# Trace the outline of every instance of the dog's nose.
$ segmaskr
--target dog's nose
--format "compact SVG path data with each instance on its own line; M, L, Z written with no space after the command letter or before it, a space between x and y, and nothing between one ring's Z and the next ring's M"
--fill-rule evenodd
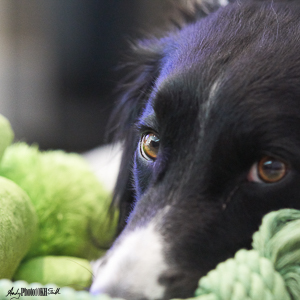
M193 280L199 276L195 274L194 278L184 272L177 269L169 269L160 275L158 280L161 285L165 287L165 290L163 299L184 298L192 297L197 287L197 280Z
M108 252L102 260L95 263L93 267L94 280L90 290L93 294L107 293L111 296L133 300L149 299L154 300L159 299L163 299L165 289L165 285L159 283L159 277L169 268L164 255L164 243L163 239L154 226L150 225L136 229L133 231L125 232Z
M195 290L197 286L189 287L190 283L191 282L187 282L188 277L182 272L175 270L171 269L164 272L158 278L158 284L164 287L164 293L159 295L155 295L155 289L151 291L153 292L152 296L148 290L148 296L144 295L142 291L139 292L135 291L136 287L128 285L121 281L113 283L103 287L94 287L90 292L95 295L106 294L113 298L121 298L129 300L164 300L176 298L183 298L192 297L193 293L190 292ZM147 280L147 277L142 279Z
M102 294L108 295L112 298L117 298L131 300L148 300L150 299L141 294L132 292L127 288L122 287L122 285L121 284L117 284L115 285L107 286L107 287L100 289L96 291L90 291L90 293L94 295L98 295Z
M93 268L94 279L91 287L90 292L94 294L108 294L112 297L123 298L130 300L163 300L182 297L186 298L192 296L195 291L199 274L190 282L190 271L186 273L172 262L169 259L170 252L163 236L158 229L158 225L165 212L161 212L160 216L143 226L130 230L125 230L110 250L106 253L105 257L94 263Z
M183 280L184 276L185 275L181 272L174 270L169 270L163 273L163 274L159 276L158 281L161 285L168 286L166 287L174 285Z

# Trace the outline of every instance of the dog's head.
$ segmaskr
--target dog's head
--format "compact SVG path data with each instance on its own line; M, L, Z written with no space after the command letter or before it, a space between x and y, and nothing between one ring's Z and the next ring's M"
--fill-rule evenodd
M129 299L166 299L192 296L199 278L222 261L232 256L239 248L250 248L252 233L257 230L263 216L270 211L287 207L300 208L300 6L296 3L276 3L272 2L232 3L204 17L200 10L202 16L160 38L141 41L134 49L133 59L128 65L131 69L124 83L125 89L116 113L117 126L124 141L123 159L114 199L121 209L120 227L123 231L105 257L95 264L95 278L91 291L96 294L101 292Z

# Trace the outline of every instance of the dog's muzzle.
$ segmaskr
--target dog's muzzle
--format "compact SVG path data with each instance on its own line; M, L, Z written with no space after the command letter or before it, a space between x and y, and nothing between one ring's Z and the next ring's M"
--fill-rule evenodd
M128 232L124 231L120 238L116 241L114 245L103 258L93 263L93 271L95 278L90 290L91 294L108 294L113 297L119 297L127 299L163 299L166 287L166 283L169 283L167 272L168 268L165 258L164 251L164 241L155 228L154 224L150 223L145 227L136 229Z

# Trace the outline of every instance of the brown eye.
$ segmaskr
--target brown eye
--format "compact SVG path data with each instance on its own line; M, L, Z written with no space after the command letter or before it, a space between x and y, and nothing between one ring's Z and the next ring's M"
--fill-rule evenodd
M158 154L159 146L159 138L153 133L148 133L144 135L143 136L140 143L140 150L143 157L148 160L155 160Z
M268 156L264 156L258 163L258 167L257 165L258 171L258 175L262 181L269 183L273 183L276 182L280 180L286 175L287 167L285 163L277 159Z
M248 180L251 181L257 182L274 183L279 181L286 175L287 171L287 164L282 161L273 157L268 156L264 156L262 159L253 165L248 175Z

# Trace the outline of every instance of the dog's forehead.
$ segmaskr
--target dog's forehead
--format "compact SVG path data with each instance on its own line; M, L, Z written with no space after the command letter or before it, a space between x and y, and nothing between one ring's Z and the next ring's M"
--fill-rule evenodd
M228 153L239 147L243 151L250 147L259 151L281 148L283 144L289 143L286 139L287 134L285 129L291 125L294 129L287 132L295 138L289 140L298 142L300 107L300 20L297 16L300 11L298 7L279 13L281 7L274 4L274 11L270 11L270 7L260 8L250 6L240 8L236 4L233 9L225 8L210 18L189 26L178 33L175 45L168 47L161 65L161 72L155 83L154 88L141 119L147 120L148 125L159 132L163 143L168 142L168 146L181 155L185 157L186 145L199 157L211 152L213 148L224 149L224 153Z
M256 4L246 5L230 4L226 7L206 18L179 31L172 39L172 46L168 46L161 64L161 72L155 83L153 92L150 98L155 111L169 112L183 106L186 108L191 107L195 110L203 111L206 115L213 103L219 99L223 102L229 101L233 106L238 106L241 101L253 104L256 100L267 105L271 102L283 99L287 100L299 96L300 62L299 41L300 31L300 22L298 16L300 12L298 5L288 8L282 4L278 3L271 7L269 3L264 6Z

